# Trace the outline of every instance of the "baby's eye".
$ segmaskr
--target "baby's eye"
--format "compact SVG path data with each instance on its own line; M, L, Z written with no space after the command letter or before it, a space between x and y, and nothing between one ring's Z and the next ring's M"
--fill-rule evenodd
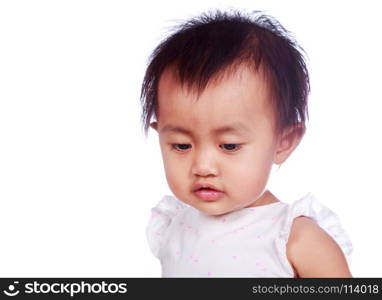
M231 152L235 152L235 151L239 150L241 145L239 144L222 144L223 147L227 150Z
M179 151L184 151L188 149L188 146L191 146L188 144L171 144L172 148Z

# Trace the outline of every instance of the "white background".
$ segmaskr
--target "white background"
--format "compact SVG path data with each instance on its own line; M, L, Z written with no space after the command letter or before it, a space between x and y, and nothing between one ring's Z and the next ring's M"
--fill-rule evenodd
M310 192L338 215L354 246L351 270L354 277L382 276L381 207L381 73L381 19L377 1L220 1L204 0L181 1L0 1L0 276L90 276L153 277L160 276L160 264L149 251L145 235L145 228L151 210L164 194L170 193L165 179L156 132L151 131L146 141L140 126L140 90L148 56L161 39L165 37L169 27L209 9L234 7L248 11L262 10L278 19L297 39L308 54L312 89L310 100L310 119L307 132L301 144L279 171L272 174L269 187L282 201L291 202Z

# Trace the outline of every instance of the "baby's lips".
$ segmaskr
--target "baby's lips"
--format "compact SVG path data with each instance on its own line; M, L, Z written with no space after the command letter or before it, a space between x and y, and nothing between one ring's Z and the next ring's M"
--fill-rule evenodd
M202 188L206 188L219 192L223 192L217 188L213 185L208 183L198 183L194 185L193 192L197 192L196 191Z
M223 196L223 192L211 189L207 188L209 189L200 189L194 192L195 195L200 199L204 201L215 201L219 199Z

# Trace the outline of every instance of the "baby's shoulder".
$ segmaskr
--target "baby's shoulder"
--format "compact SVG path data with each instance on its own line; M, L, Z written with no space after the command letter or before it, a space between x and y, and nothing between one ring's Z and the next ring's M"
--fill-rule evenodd
M293 219L286 250L288 259L298 277L351 277L347 262L343 252L340 247L336 242L316 221L309 217L305 216L299 216Z
M183 215L186 210L189 206L184 203L180 201L175 197L171 195L164 195L160 200L151 210L151 215L148 222L146 226L146 234L149 245L151 250L154 255L159 258L159 253L162 246L164 242L164 237L168 231L169 227L173 223L175 219Z
M325 245L329 244L334 241L327 232L320 227L312 218L305 216L299 216L294 218L291 226L290 233L287 245L287 249L290 254L303 254L307 252L309 246L313 244L316 246L324 244Z

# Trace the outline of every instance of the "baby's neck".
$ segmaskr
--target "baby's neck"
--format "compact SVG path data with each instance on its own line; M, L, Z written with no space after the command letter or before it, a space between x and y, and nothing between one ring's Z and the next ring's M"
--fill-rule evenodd
M280 202L280 200L276 197L268 190L266 190L258 199L251 204L246 207L253 207L265 205L273 203Z

